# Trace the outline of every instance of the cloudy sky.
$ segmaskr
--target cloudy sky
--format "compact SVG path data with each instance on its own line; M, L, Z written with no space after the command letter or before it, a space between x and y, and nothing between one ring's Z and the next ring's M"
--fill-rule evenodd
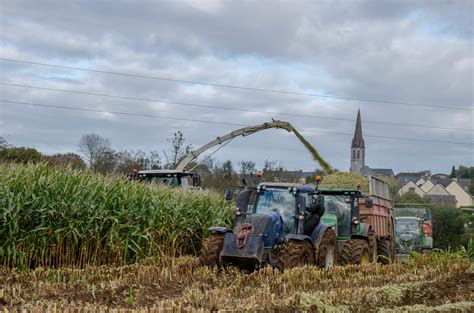
M164 119L33 106L9 102L0 102L0 135L16 146L33 146L46 153L77 152L78 139L85 133L97 133L109 138L116 149L162 150L167 148L166 139L180 129L195 148L238 127L232 124L254 125L275 119L289 120L305 136L333 166L346 171L349 167L350 146L357 110L361 110L366 147L367 164L372 167L393 168L396 172L429 169L435 172L448 172L452 165L474 165L474 72L473 31L474 1L272 1L214 1L183 0L169 1L41 1L1 0L0 5L0 100L178 118ZM283 130L269 130L249 137L236 139L213 155L218 161L255 160L259 166L265 159L280 160L287 168L311 170L317 166L297 139ZM222 87L67 69L14 62L10 60L17 60L152 77L293 92L289 94ZM96 96L14 86L10 84L218 107L214 108ZM385 137L420 139L416 140L400 140ZM211 124L188 119L218 122Z

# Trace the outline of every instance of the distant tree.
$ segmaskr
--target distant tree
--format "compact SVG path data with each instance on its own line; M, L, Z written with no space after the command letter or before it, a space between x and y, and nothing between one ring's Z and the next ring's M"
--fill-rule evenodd
M239 161L238 164L240 168L240 174L243 175L255 174L256 170L256 163L252 161Z
M240 178L245 180L249 185L256 185L259 181L259 179L256 174L257 170L256 167L256 163L252 161L240 161L238 164L240 168Z
M222 171L224 179L227 181L231 180L235 175L233 168L232 162L229 160L228 160L224 162L222 166Z
M170 169L174 169L185 156L189 154L192 150L192 145L186 144L183 132L179 131L175 133L174 132L173 137L166 139L171 145L170 151L164 151L165 161L166 159L165 168Z
M49 156L44 156L44 160L49 164L54 166L61 165L68 165L74 168L81 169L86 167L85 163L80 156L74 153L67 153L65 154L56 154Z
M417 194L413 191L409 191L400 196L398 193L394 196L394 200L396 206L397 203L403 203L422 204L429 204L431 200L427 197L422 197Z
M461 178L469 178L474 179L474 167L459 166L457 172L457 176Z
M276 161L265 159L264 161L263 172L274 171L278 170L277 163Z
M456 170L454 165L453 164L450 176L452 178L456 178L457 176Z
M115 152L116 167L115 171L123 174L130 173L135 168L142 170L146 170L157 169L161 168L161 159L158 152L154 151L147 153L140 150L135 151L131 150L130 151L126 150L126 151Z
M43 160L43 156L40 152L33 148L21 147L13 147L7 148L0 149L0 160L8 162L28 163L32 162L34 163L39 162Z
M326 175L325 170L324 172L321 168L317 168L311 173L306 175L305 179L307 183L315 184L316 182L316 177L319 176L322 178Z
M79 143L79 149L84 156L91 169L96 170L102 172L108 172L108 169L101 170L101 166L109 162L110 164L111 156L114 152L111 148L111 143L108 139L97 134L87 134L82 136Z
M195 168L201 176L202 182L202 187L208 189L212 189L222 194L229 189L234 189L238 184L238 175L234 171L233 166L231 161L225 161L222 165L214 163L214 160L208 159L203 163L205 164L201 163Z
M461 210L454 208L433 208L433 242L435 248L444 249L453 248L451 249L456 249L460 247L462 238L464 233L464 225L466 221L463 217Z
M7 148L11 147L11 146L5 138L0 136L0 149Z
M107 174L115 172L117 167L118 161L116 152L114 150L110 149L111 150L105 151L95 158L92 168L93 170L98 172L102 174Z
M474 195L474 179L472 179L469 187L469 191L471 195Z

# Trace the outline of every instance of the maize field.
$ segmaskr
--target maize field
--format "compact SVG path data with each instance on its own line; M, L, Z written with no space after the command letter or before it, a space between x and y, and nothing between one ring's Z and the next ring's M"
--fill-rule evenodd
M24 270L0 268L0 305L5 311L24 310L35 312L51 311L78 312L105 311L120 312L206 312L214 311L253 312L403 312L411 311L426 312L472 312L474 308L474 270L467 258L456 254L434 253L430 255L413 255L407 264L398 263L389 265L371 264L357 266L335 267L327 271L313 266L292 269L282 272L268 267L251 273L243 273L235 268L212 268L199 266L197 258L189 256L174 258L164 257L159 260L145 259L133 265L115 266L89 266L83 269L73 268L46 269L42 268Z
M106 311L117 312L207 312L211 311L264 312L402 312L410 311L474 312L474 267L466 254L437 252L425 255L413 254L408 262L386 265L374 264L340 267L324 270L314 266L296 268L282 272L268 267L249 273L230 267L201 267L196 254L209 226L230 225L232 218L231 204L218 195L208 191L185 191L164 186L131 181L118 176L105 177L88 171L79 171L69 168L51 168L44 164L30 165L0 164L0 307L5 311L27 311L36 312L53 311L76 312Z
M31 268L41 266L48 267L114 264L119 265L132 263L146 257L174 256L199 252L201 239L206 235L207 228L214 225L228 225L231 221L231 203L226 202L223 197L208 191L185 191L155 184L145 184L131 181L119 176L106 177L87 171L79 171L68 168L52 168L44 164L30 165L0 164L0 265L7 267Z

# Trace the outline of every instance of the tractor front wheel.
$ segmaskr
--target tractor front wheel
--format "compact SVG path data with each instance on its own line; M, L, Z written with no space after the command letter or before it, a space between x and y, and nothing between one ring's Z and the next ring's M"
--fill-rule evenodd
M342 265L357 264L364 264L369 263L370 259L369 246L366 240L360 239L351 239L346 241L343 247L342 252L340 258L340 262Z
M217 233L219 234L212 234L203 240L199 258L201 265L206 266L211 266L220 265L220 255L224 242L224 234Z
M310 242L305 240L301 241L290 240L284 242L281 248L279 258L279 266L280 270L288 269L290 268L297 267L314 264L314 259L313 246Z
M338 248L336 235L333 229L329 228L324 233L321 241L317 250L318 252L317 256L316 263L319 267L322 267L327 269L333 267L337 261Z

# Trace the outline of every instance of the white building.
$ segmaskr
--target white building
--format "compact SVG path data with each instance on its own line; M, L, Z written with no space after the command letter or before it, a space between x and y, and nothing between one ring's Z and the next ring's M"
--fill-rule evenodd
M413 192L422 197L428 196L434 203L444 205L454 206L458 208L473 205L472 197L468 191L460 185L456 179L446 178L429 178L431 179L419 178L416 182L409 180L401 187L398 193L402 195L408 192Z

